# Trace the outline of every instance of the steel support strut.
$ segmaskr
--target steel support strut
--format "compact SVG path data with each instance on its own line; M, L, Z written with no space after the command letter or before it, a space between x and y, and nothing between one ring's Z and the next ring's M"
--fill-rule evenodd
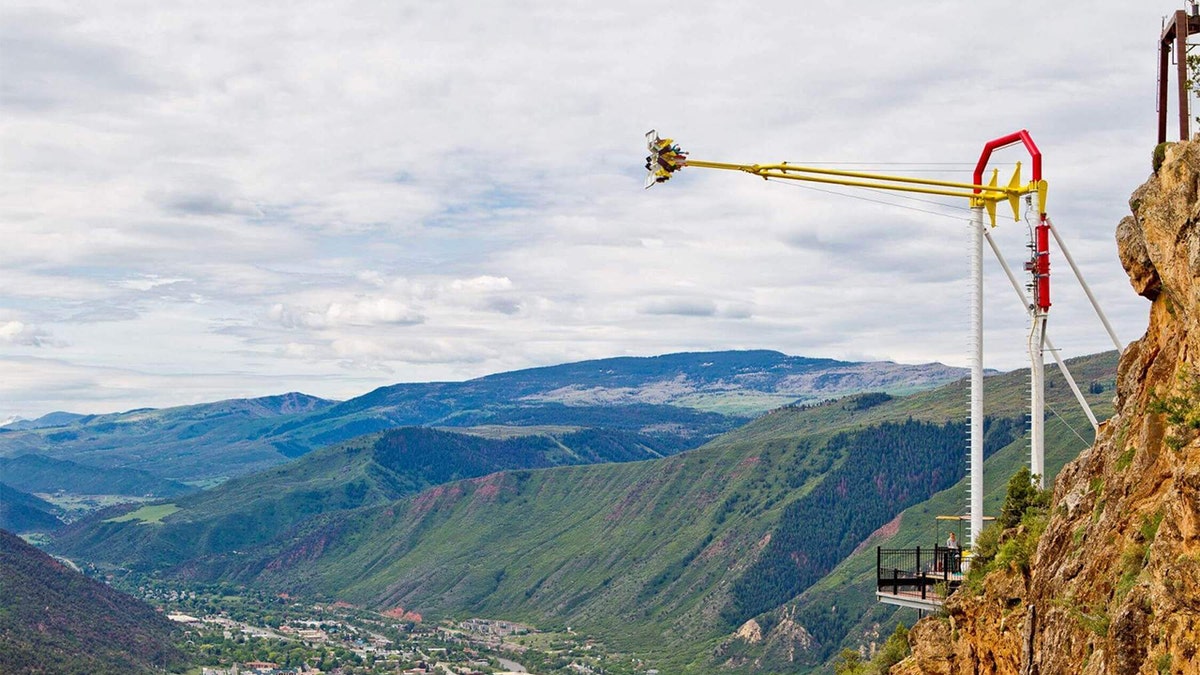
M1044 350L1046 314L1036 309L1032 314L1029 341L1030 371L1030 470L1035 484L1040 488L1044 488L1045 481L1044 440Z
M969 506L970 524L970 546L976 546L983 526L983 464L984 460L983 443L983 286L982 262L984 221L982 206L977 206L972 209L970 249L971 296L970 300L970 352L969 356L971 376L970 407L970 453L968 465L970 480Z
M1050 337L1043 333L1043 339L1044 349L1049 351L1055 360L1061 373L1089 421L1094 431L1098 430L1098 422L1088 403L1052 341ZM1011 268L1003 256L991 234L985 228L984 235L997 260L1009 280L1021 303L1022 307L1029 311L1032 305L1021 286Z

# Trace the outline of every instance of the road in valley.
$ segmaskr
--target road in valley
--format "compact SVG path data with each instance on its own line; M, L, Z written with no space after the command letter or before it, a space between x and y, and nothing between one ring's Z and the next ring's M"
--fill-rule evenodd
M516 662L502 658L497 657L500 667L512 672L518 672L523 673L528 672L524 666Z

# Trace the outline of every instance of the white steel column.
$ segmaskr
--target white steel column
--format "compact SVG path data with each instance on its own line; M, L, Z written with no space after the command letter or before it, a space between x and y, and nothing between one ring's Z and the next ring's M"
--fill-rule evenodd
M971 281L970 324L970 359L971 381L970 420L970 456L968 466L970 481L969 511L970 517L970 547L976 544L983 526L983 341L983 274L982 269L983 247L984 210L982 206L972 207L970 266Z
M1045 314L1035 309L1031 314L1032 323L1029 340L1029 353L1031 361L1030 376L1030 392L1031 396L1030 417L1030 441L1031 445L1030 470L1039 489L1044 487L1044 356L1043 349L1046 320Z

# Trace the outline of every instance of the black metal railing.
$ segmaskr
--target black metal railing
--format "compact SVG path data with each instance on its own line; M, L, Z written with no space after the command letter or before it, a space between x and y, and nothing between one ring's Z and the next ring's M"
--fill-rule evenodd
M961 549L936 546L931 548L895 549L877 548L877 589L881 592L889 592L894 595L904 594L918 594L922 600L941 600L961 584L962 558ZM937 588L940 583L944 588Z

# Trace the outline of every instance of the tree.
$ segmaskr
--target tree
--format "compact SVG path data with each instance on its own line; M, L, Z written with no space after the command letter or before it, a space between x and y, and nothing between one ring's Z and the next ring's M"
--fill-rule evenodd
M894 631L885 643L880 651L872 661L881 673L887 673L891 667L905 658L912 652L908 638L908 628L902 623L898 623Z
M847 648L842 650L834 664L834 671L836 675L861 675L865 673L866 666L863 662L860 654L854 650Z
M1031 509L1043 509L1048 506L1050 493L1037 487L1033 482L1033 476L1028 467L1023 467L1009 479L1006 498L998 522L1002 530L1012 528L1017 526L1026 512Z

